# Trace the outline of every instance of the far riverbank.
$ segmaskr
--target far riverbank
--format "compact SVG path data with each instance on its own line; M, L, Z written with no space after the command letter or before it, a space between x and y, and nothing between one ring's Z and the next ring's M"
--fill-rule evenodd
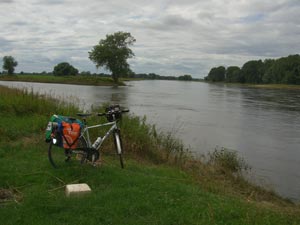
M93 75L86 76L82 75L70 76L65 76L43 75L29 75L23 74L25 75L0 75L0 80L3 81L19 81L26 82L45 83L49 83L66 84L83 85L104 86L114 86L115 84L111 78L109 77L91 76ZM119 81L118 85L120 86L124 86L125 84L121 81Z

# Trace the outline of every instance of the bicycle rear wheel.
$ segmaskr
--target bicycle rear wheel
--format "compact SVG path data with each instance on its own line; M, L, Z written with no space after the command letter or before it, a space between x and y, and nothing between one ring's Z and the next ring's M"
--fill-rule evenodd
M124 168L123 155L123 150L122 143L120 135L120 130L116 130L113 135L114 137L114 141L117 154L119 156L120 164L121 168Z
M73 151L76 151L76 153L79 157L81 163L84 162L87 156L87 143L84 137L80 137L78 140L78 144L76 149L72 150L73 149L65 149L57 145L53 144L53 141L50 142L48 150L48 157L49 161L54 168L59 168L64 166L67 164L72 164L71 159Z

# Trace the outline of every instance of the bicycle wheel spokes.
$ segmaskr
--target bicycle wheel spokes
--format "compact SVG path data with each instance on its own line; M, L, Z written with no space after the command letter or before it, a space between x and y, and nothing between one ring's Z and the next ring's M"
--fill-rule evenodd
M48 157L51 164L54 168L58 168L63 166L65 164L69 162L71 158L71 154L70 150L66 150L63 148L56 145L51 142L49 146L48 153Z
M79 150L75 149L76 154L72 154L72 150L63 148L54 144L51 142L49 146L48 153L48 157L51 164L54 168L58 168L71 164L71 165L77 162L78 164L78 161L82 163L86 160L86 152L87 146L86 142L84 138L80 138L78 141L78 149ZM74 156L78 156L79 157L74 157ZM73 160L72 158L73 155Z

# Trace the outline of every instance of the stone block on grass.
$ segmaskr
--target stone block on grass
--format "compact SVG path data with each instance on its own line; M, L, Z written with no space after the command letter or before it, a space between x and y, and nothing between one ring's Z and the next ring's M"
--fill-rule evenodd
M75 195L74 196L86 194L91 192L91 188L85 183L80 183L82 184L72 184L66 185L65 192L67 197L71 196Z

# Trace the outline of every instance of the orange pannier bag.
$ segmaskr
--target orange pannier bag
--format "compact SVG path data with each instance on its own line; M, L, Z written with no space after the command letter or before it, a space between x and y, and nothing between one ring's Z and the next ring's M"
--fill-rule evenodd
M80 135L81 126L77 123L69 123L62 121L62 128L63 144L63 148L70 149L74 149L77 147L78 143L78 139Z

